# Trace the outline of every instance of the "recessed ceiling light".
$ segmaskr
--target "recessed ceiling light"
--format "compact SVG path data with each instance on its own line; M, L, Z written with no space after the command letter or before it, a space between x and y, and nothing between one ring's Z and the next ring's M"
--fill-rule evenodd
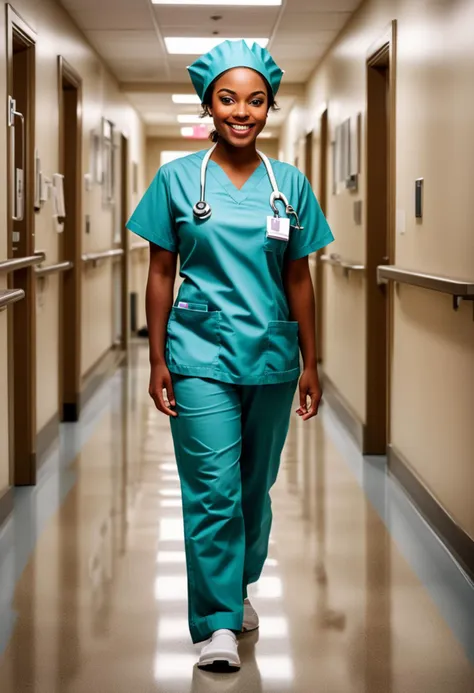
M178 122L184 124L213 124L213 119L209 117L202 118L198 115L189 115L183 114L185 115L178 115L177 118Z
M194 132L194 128L191 126L187 127L182 127L181 130L181 135L184 137L193 137Z
M193 55L200 55L208 52L225 40L241 40L236 38L227 39L222 37L165 37L164 39L167 50L169 54ZM264 48L268 45L269 38L246 38L244 39L250 46L255 42Z
M201 101L198 95L188 94L172 94L172 101L177 104L196 104L200 105Z
M231 6L282 6L282 0L152 0L152 4L175 5L202 5Z

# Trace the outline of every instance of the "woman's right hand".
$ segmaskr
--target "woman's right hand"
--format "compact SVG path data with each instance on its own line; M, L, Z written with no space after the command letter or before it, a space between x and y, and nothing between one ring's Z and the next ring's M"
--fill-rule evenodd
M150 382L149 387L149 394L153 400L157 409L168 416L177 417L177 412L172 410L170 406L176 406L172 382L171 375L166 365L157 364L151 366ZM166 400L164 396L164 389L166 392Z

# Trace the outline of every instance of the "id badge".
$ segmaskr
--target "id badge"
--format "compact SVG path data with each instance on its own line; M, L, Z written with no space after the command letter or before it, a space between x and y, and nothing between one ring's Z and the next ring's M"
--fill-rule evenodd
M266 234L267 238L270 238L283 241L289 241L290 229L290 222L289 218L284 218L271 216L267 216L267 230Z

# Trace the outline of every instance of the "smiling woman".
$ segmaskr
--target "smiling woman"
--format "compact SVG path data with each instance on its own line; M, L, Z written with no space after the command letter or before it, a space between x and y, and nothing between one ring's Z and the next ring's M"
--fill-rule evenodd
M177 159L161 167L128 223L130 229L151 242L147 298L151 370L149 392L158 410L169 416L182 491L188 584L190 633L194 642L209 640L202 649L198 666L230 670L240 668L236 633L258 628L258 616L247 598L247 586L259 579L267 554L272 515L269 491L276 479L300 369L300 348L305 368L299 381L300 405L296 413L305 421L317 414L321 393L316 364L314 300L307 256L331 242L333 238L307 179L294 167L268 158L256 149L256 138L263 131L283 74L267 50L255 44L250 49L244 41L225 41L187 68L205 111L214 118L214 147ZM175 300L173 294L178 253L183 281Z
M231 135L231 141L234 146L246 146L255 140L265 127L269 111L278 109L273 93L265 78L250 68L234 68L215 80L207 90L203 103L202 118L210 116L214 119L215 130L210 133L210 140L216 143L220 137L226 139Z

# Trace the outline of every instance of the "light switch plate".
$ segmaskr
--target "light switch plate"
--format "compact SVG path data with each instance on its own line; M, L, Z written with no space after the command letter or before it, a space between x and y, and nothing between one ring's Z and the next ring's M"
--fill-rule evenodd
M406 214L405 210L401 209L396 209L396 233L401 235L405 234L406 230Z

